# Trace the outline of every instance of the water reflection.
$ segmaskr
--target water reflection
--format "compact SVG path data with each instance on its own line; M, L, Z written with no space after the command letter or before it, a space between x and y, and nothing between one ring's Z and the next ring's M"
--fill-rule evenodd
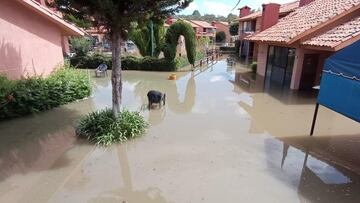
M360 141L359 136L353 136L351 140L349 137L341 138L336 138L332 137L315 139L309 138L308 140L303 137L274 139L267 139L266 149L269 155L267 162L272 169L270 172L274 173L276 177L288 184L292 185L297 188L300 202L360 202L360 186L359 167L360 159L358 155L360 151L358 147L348 149L344 149L344 145L337 144L341 142L347 146L350 144L354 146L353 139L357 137ZM274 148L281 149L282 147L282 152L274 153ZM349 161L349 150L354 157ZM277 160L281 167L277 167Z
M78 114L77 113L66 108L63 108L33 116L29 116L22 118L0 123L1 134L0 139L0 182L17 173L24 174L36 171L46 170L53 162L52 157L60 155L70 148L75 142L75 136L69 136L68 134L73 134L73 129L71 126ZM67 163L66 157L63 157L62 164L57 164L54 169L62 167L63 165Z
M120 145L116 147L117 155L119 160L121 175L121 179L118 181L123 183L123 187L119 190L109 191L103 194L96 198L91 199L89 202L99 203L106 202L125 202L134 203L138 202L151 203L169 203L162 195L161 190L155 187L151 187L144 190L139 190L135 189L133 184L131 170L127 153L127 145Z

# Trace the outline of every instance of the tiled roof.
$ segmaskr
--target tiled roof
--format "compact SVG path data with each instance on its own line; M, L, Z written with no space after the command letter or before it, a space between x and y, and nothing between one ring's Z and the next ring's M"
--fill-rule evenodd
M326 47L330 48L334 48L338 46L342 43L355 37L360 37L360 17L357 17L326 32L322 34L308 40L302 43L303 45L314 46Z
M295 1L293 2L288 3L280 5L280 9L279 13L282 14L288 13L293 11L297 8L299 7L299 1ZM262 16L262 11L257 11L249 15L245 16L241 18L238 19L241 21L245 21L255 19Z
M174 23L178 20L181 20L185 22L190 24L193 28L198 28L199 26L190 21L180 18L181 19L171 19L171 24L168 24L169 26ZM166 25L165 26L166 28Z
M301 7L297 9L292 13L280 20L277 24L266 30L257 34L249 39L255 41L274 42L289 43L293 40L306 32L308 32L324 26L332 20L339 18L347 12L345 11L355 10L360 8L360 0L316 0L305 6Z
M203 21L191 20L191 22L201 27L206 28L216 28L216 27L211 25L210 23Z
M219 21L215 23L220 23L226 26L229 26L229 22Z
M194 28L198 28L199 26L198 25L193 23L193 22L187 20L181 19L184 21L190 24L192 24L190 25Z
M39 3L33 0L16 0L16 1L38 13L42 16L46 18L57 25L64 31L65 31L67 35L83 35L86 33L85 32L74 25L71 24L65 21L62 17L58 15L53 11L43 6Z

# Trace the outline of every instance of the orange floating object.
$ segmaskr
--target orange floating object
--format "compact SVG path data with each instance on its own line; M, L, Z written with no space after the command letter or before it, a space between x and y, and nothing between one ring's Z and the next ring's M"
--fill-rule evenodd
M171 74L168 79L169 80L176 80L177 78L176 74Z

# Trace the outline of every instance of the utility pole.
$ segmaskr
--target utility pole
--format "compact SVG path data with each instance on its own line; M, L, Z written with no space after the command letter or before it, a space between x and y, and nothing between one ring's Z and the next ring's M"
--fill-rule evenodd
M151 57L154 57L154 25L152 20L150 20L151 39L150 42L151 40Z

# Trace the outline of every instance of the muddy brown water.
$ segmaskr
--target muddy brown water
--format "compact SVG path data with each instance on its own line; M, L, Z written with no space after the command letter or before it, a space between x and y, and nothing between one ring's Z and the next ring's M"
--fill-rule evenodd
M109 78L93 79L95 89L92 97L83 101L74 103L43 113L0 123L0 202L109 202L148 203L229 202L360 202L360 125L323 107L320 107L316 136L308 137L314 106L316 93L283 91L278 89L268 89L264 91L261 78L256 80L239 65L235 67L227 67L225 62L221 61L210 68L192 73L178 73L178 81L167 81L168 73L140 72L124 72L124 106L129 109L141 111L151 125L146 135L124 144L115 145L106 149L94 146L83 140L76 139L73 126L81 116L94 110L111 106L111 87ZM147 111L146 92L152 89L163 91L167 93L167 105L162 109Z

